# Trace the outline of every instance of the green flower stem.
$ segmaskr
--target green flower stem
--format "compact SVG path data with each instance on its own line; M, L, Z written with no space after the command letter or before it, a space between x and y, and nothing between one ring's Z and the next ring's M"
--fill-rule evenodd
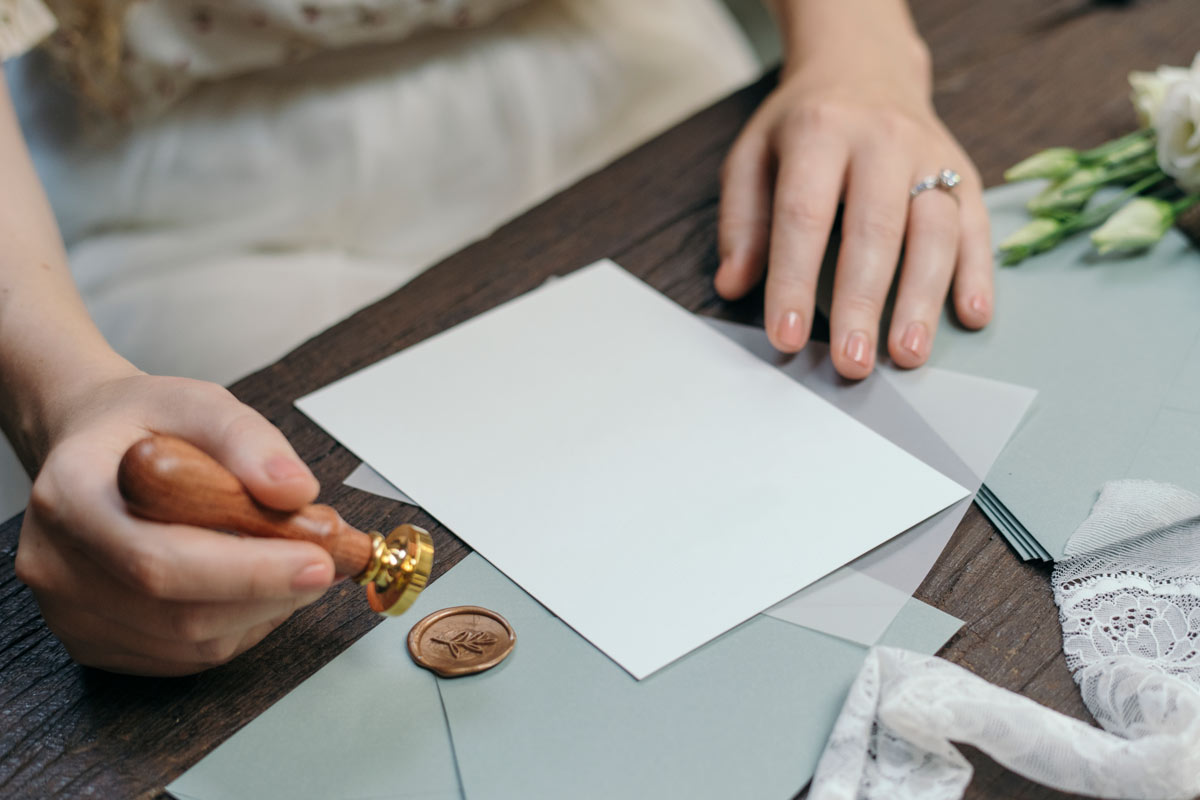
M1160 169L1156 169L1151 173L1131 185L1110 201L1093 209L1089 209L1071 219L1064 221L1063 230L1064 236L1100 224L1132 197L1166 179L1166 175Z
M1180 199L1172 204L1172 211L1176 218L1183 213L1200 203L1200 194L1195 194Z
M1115 165L1114 169L1104 173L1095 180L1079 186L1079 190L1089 189L1129 180L1136 181L1148 176L1161 173L1155 156L1141 157L1137 161L1121 165Z
M1052 183L1027 202L1026 207L1035 217L1069 218L1078 213L1085 206L1100 185L1108 180L1108 174L1102 167L1087 167L1076 170L1067 177Z
M1153 159L1156 155L1157 143L1154 138L1138 140L1130 145L1111 152L1099 161L1100 165L1107 167L1116 167L1142 159L1148 156Z
M1077 169L1069 176L1051 184L1027 203L1028 210L1035 216L1069 220L1082 211L1090 199L1101 186L1136 181L1160 171L1155 156L1151 153L1122 166L1094 166Z
M1005 181L1013 182L1045 177L1060 184L1082 171L1101 169L1110 170L1140 162L1148 156L1152 157L1156 148L1156 138L1152 129L1142 129L1088 151L1081 152L1065 147L1052 147L1041 151L1008 168L1004 173Z
M1102 160L1111 154L1127 146L1131 146L1140 141L1154 138L1156 132L1151 128L1141 128L1131 133L1108 142L1090 150L1084 151L1079 154L1080 161L1084 163L1094 163Z
M1064 239L1087 228L1095 227L1106 220L1132 197L1166 179L1166 175L1157 169L1125 189L1116 197L1104 204L1077 214L1051 218L1035 218L1000 244L1000 251L1003 257L1002 262L1004 266L1015 266L1029 257L1046 251L1058 245ZM1200 203L1200 196L1188 200Z

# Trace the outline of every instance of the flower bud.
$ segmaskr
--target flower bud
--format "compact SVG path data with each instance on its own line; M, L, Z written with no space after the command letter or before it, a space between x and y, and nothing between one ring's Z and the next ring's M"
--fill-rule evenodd
M1106 177L1106 171L1100 167L1091 167L1078 170L1066 178L1052 184L1027 202L1027 209L1036 216L1053 216L1080 210L1097 190Z
M1004 257L1002 262L1006 265L1014 265L1028 257L1045 251L1056 245L1065 233L1065 224L1055 219L1043 217L1034 219L1011 234L999 244L999 249Z
M1171 203L1156 198L1138 197L1133 199L1116 212L1100 227L1091 234L1091 240L1101 254L1143 250L1151 247L1159 241L1175 221L1175 213Z
M1011 167L1003 173L1005 180L1011 182L1042 178L1057 180L1067 177L1079 167L1078 152L1072 148L1062 147L1055 147L1041 151Z
M1133 165L1151 159L1149 163L1152 167L1156 144L1154 136L1142 136L1140 137L1122 137L1128 139L1124 143L1111 149L1097 162L1099 166L1110 169Z

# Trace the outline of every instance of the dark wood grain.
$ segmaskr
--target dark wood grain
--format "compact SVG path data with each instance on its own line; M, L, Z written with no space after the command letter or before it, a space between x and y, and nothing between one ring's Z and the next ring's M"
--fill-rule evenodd
M726 306L712 293L719 164L740 126L774 84L770 76L686 122L440 264L401 290L299 347L283 360L233 386L235 393L281 427L323 483L322 501L335 506L352 526L384 530L409 521L432 531L439 556L434 579L468 552L462 543L426 514L340 485L357 461L291 407L293 399L537 286L543 280L608 255L687 308L745 321L759 319L757 300ZM32 596L12 575L20 521L17 517L0 529L0 796L37 798L53 796L154 797L165 784L372 628L378 619L364 608L357 586L341 584L232 664L192 678L163 680L125 678L76 667L41 622ZM1005 166L1046 145L1093 145L1134 125L1125 77L1129 69L1188 63L1200 42L1200 19L1192 0L1152 0L1120 6L1061 0L914 0L914 14L934 53L937 107L992 185ZM1080 719L1088 718L1065 666L1046 567L1021 564L978 511L971 510L917 595L967 622L941 654L987 679ZM1041 798L1066 797L1013 776L973 751L977 774L969 798Z

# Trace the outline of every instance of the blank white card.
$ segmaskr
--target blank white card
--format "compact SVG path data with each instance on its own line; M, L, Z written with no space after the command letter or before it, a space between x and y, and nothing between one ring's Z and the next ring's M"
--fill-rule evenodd
M613 264L602 260L300 399L299 408L597 647L639 680L966 495L966 490L866 428Z

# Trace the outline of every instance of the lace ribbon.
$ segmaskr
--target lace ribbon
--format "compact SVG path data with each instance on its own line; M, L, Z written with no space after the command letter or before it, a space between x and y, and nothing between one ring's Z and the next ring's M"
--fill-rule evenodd
M1068 542L1066 559L1057 564L1052 582L1063 628L1064 653L1084 701L1102 729L1061 714L992 684L947 661L891 648L873 648L849 694L814 777L810 800L961 799L973 769L951 742L969 743L1026 778L1060 790L1105 798L1193 798L1200 790L1200 498L1176 487L1144 481L1117 481L1106 485L1090 516Z

